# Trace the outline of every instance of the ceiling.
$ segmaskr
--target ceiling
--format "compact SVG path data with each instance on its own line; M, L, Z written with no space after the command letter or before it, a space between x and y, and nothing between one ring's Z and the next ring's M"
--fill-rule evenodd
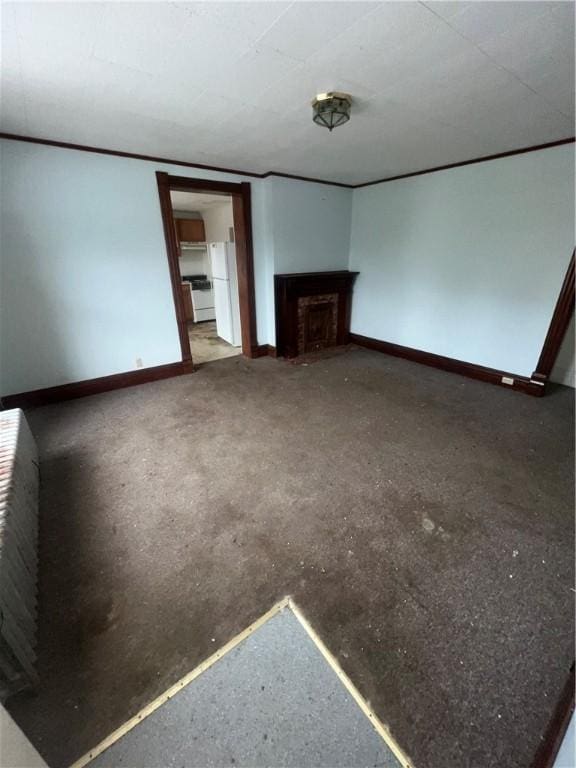
M574 4L570 2L292 2L2 3L2 104L1 131L255 172L275 171L355 184L562 139L574 135ZM351 122L331 133L312 124L310 101L316 93L335 89L351 93L354 99Z
M182 211L195 212L204 211L215 206L231 205L231 200L230 196L180 191L171 191L170 195L173 209L177 211Z

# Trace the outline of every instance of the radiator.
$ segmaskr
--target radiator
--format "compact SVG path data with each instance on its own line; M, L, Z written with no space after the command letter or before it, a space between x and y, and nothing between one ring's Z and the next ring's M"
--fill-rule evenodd
M38 507L39 476L37 446L21 409L0 412L0 702L10 695L37 682L37 675L35 670Z

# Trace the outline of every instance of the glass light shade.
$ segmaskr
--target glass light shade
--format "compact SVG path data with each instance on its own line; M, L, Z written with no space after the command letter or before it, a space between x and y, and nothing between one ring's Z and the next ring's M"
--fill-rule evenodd
M351 97L346 94L336 93L319 94L312 103L313 109L313 121L317 124L331 131L335 128L347 122L350 118Z

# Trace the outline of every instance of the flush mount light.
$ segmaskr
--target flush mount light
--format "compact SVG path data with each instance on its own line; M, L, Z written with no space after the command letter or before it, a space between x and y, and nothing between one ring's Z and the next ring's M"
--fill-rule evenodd
M329 93L318 94L312 102L313 110L313 121L317 124L331 131L335 128L347 122L350 118L350 111L352 100L351 96L347 94L338 92L327 92Z

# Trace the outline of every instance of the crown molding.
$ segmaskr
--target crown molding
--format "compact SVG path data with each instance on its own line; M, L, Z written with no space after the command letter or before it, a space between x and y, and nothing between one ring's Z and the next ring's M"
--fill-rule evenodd
M265 179L271 176L352 189L355 185L345 183L272 171L261 173L204 164L195 163L156 156L103 148L29 136L0 132L0 139L10 140L43 145L73 150L146 161L196 169L236 175L260 179Z
M433 173L457 168L474 164L497 160L513 156L551 148L576 142L576 137L570 137L550 142L526 147L495 154L458 162L441 166L437 166L391 177L387 177L354 185L354 188L360 188Z
M36 137L0 132L0 139L24 142L73 150L146 161L196 169L229 174L258 179L265 179L271 177L283 178L350 189L357 189L457 168L469 165L496 160L573 143L576 141L576 137L570 137L542 144L530 146L450 164L430 168L390 177L386 177L356 184L352 184L274 171L268 171L263 173L190 162L155 156L109 149Z

